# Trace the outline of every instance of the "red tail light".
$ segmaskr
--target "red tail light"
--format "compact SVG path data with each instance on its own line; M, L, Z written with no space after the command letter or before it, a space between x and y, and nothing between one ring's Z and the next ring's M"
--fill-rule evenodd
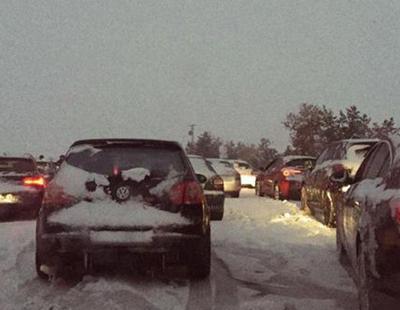
M302 171L294 168L283 168L281 171L283 175L283 176L287 177L296 175L302 173Z
M44 178L41 176L37 176L39 177L27 177L23 179L23 184L27 186L33 186L44 187L46 186L46 182Z
M224 184L223 179L219 176L217 176L213 178L212 182L215 190L218 190L223 191L224 189Z
M184 181L174 185L170 191L169 196L171 201L174 205L189 204L201 204L203 201L203 192L201 186L195 181Z
M392 212L392 216L396 222L396 223L400 225L400 199L395 199L390 201L390 205Z

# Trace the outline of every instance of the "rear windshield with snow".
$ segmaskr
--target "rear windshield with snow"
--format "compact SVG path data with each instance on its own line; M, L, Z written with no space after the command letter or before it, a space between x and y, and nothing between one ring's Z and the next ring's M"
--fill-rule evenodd
M71 149L66 159L68 164L88 172L106 175L112 175L115 170L123 171L135 168L144 168L150 171L152 176L166 177L172 171L179 173L185 173L185 165L181 155L181 151L177 149L170 149L154 147L127 145L106 145L95 147L91 146L75 148Z
M216 161L211 161L211 164L214 169L219 175L223 175L227 174L230 175L235 174L235 171L232 166L233 165L228 162Z
M14 173L25 173L34 172L36 169L35 165L33 161L33 160L26 158L0 158L0 172L1 174Z
M215 175L216 173L214 169L209 162L208 162L204 159L200 157L189 157L189 159L192 165L195 172L195 173L205 175L203 176L209 177Z

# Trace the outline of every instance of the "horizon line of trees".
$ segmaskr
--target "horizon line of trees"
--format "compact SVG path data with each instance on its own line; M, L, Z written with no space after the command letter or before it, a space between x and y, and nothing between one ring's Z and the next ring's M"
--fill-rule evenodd
M208 131L202 133L192 142L188 142L186 146L186 151L191 154L201 155L205 157L211 157L246 160L254 167L261 167L266 165L272 160L279 155L304 155L317 156L330 142L344 139L359 138L383 138L393 134L400 133L400 128L396 126L393 116L384 120L380 123L372 122L371 118L365 113L361 113L356 106L352 105L336 114L324 105L320 106L307 103L303 103L297 112L287 114L285 119L282 123L285 128L289 131L290 143L283 153L279 153L272 145L271 141L267 138L261 138L258 144L251 143L237 142L230 140L226 141Z

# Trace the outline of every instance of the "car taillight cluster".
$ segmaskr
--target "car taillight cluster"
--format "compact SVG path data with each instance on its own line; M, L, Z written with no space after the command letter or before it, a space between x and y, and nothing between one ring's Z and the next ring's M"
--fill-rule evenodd
M212 180L213 186L215 190L223 191L224 189L224 184L223 179L219 176L215 176Z
M195 181L183 181L174 185L171 189L169 193L169 197L171 202L175 205L190 204L200 204L204 201L203 192L201 187L199 183Z
M283 176L287 177L297 175L302 173L302 171L297 169L291 168L284 168L280 171L282 172Z
M27 177L23 179L23 184L26 186L46 187L46 182L44 178L45 177L39 176L35 176L37 177Z
M392 215L397 224L399 224L400 226L400 199L395 199L390 201L390 206L392 211Z

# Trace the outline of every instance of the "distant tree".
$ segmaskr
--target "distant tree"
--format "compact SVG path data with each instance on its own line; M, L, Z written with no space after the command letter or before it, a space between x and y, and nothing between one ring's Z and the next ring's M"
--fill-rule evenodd
M279 154L275 148L271 147L271 143L269 139L262 138L258 145L252 144L247 144L240 141L236 143L232 141L226 142L224 146L227 152L228 159L240 159L249 162L252 166L257 168L265 165L275 157Z
M234 142L231 140L227 142L224 145L226 151L226 155L228 159L237 159L238 157L237 148L235 142Z
M197 137L197 139L193 144L190 142L188 143L186 148L186 152L190 154L195 154L200 155L206 157L219 157L219 150L222 143L221 139L218 137L214 137L210 132L204 131L201 135Z
M364 138L372 136L372 131L370 127L371 118L365 114L361 114L357 107L353 105L348 108L344 111L340 110L338 119L339 125L339 134L341 139L360 138Z
M257 152L257 162L255 167L264 167L278 155L278 151L276 149L271 147L271 143L270 139L262 138L259 143L258 145Z
M303 103L300 107L299 113L289 113L286 118L283 124L290 132L290 138L292 146L292 150L296 153L306 155L317 155L323 148L328 138L323 135L328 132L333 125L328 123L330 116L330 110L306 103Z
M354 138L363 138L376 137L381 138L394 133L400 132L393 119L385 119L381 124L375 123L371 126L371 118L366 114L360 112L356 106L352 105L344 110L340 110L337 117L333 111L324 106L320 107L312 104L304 103L300 105L299 113L289 113L283 123L289 131L291 145L288 146L283 154L300 154L317 156L329 143L336 140Z
M400 133L400 129L396 127L393 117L392 116L389 120L385 119L381 124L379 124L375 122L373 124L372 130L373 136L378 138L381 139L393 134Z

